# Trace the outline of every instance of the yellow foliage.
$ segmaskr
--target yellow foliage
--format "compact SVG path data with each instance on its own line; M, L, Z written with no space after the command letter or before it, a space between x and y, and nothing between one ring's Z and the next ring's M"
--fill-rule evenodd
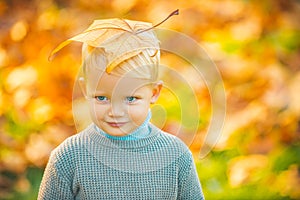
M23 21L19 21L15 23L12 28L10 32L11 39L16 42L21 41L27 34L28 25L27 22Z
M289 196L293 199L299 199L300 197L300 192L299 188L300 184L300 177L299 170L297 165L291 165L288 170L286 170L280 173L278 177L276 177L275 184L276 189L280 192L282 196Z
M227 174L228 174L229 183L231 187L237 187L252 180L254 176L254 175L257 171L261 170L267 167L268 163L268 159L266 156L260 155L247 155L249 156L245 156L237 157L229 161L229 165Z
M7 77L6 80L6 89L11 92L19 87L27 87L32 85L36 82L37 78L37 73L35 68L31 66L26 66L28 65L24 66L18 67L11 71Z
M28 109L28 113L31 119L32 120L40 124L42 124L50 120L53 116L55 111L53 109L51 102L49 102L46 98L40 97L31 102L30 103Z
M211 146L217 143L214 150L220 152L234 149L239 152L239 156L233 156L228 163L223 160L215 165L228 166L227 176L222 178L231 186L230 191L226 191L226 184L220 185L227 194L244 187L249 183L255 185L256 189L271 187L275 195L271 199L290 197L299 200L299 159L280 163L283 167L276 173L267 168L276 162L270 156L275 152L281 152L284 147L299 148L300 88L300 74L299 70L300 56L300 7L298 1L248 1L216 0L206 1L190 0L158 1L116 0L110 1L86 0L47 0L43 1L0 1L0 140L0 175L7 171L13 172L18 178L7 183L6 178L0 178L0 196L15 191L33 193L24 172L31 166L44 167L50 151L67 137L86 126L89 122L87 106L79 94L74 94L74 103L72 98L74 81L80 67L81 46L76 43L66 46L72 40L82 41L88 38L93 46L97 46L97 37L102 27L97 20L119 18L146 21L145 28L167 16L173 9L180 8L180 15L158 27L182 32L198 42L207 52L222 76L226 90L227 100L227 115L221 138L212 138ZM208 82L183 59L162 52L162 59L168 80L174 87L165 88L157 105L152 106L153 114L159 116L152 120L161 127L165 127L174 132L189 130L189 126L181 130L183 123L189 124L192 119L181 119L181 108L185 107L188 114L199 112L200 121L193 125L198 127L196 135L182 134L187 141L194 139L193 154L197 155L210 125L212 109L211 95L207 88ZM48 57L57 44L79 33L81 33L55 49L54 53L64 46L59 55L52 62L48 62ZM181 84L170 72L175 72L186 80L186 87ZM125 23L117 27L112 19L113 28L129 30ZM216 169L206 169L200 176L205 177L207 171L212 170L215 177ZM208 191L209 182L204 182L204 192ZM96 19L88 31L83 29ZM79 121L74 122L72 114L76 115ZM261 181L263 172L268 180ZM194 96L196 100L196 106L192 105ZM115 39L105 34L106 39ZM192 94L187 96L187 89ZM270 185L263 185L270 180ZM213 197L218 194L213 190ZM72 113L72 102L75 109Z

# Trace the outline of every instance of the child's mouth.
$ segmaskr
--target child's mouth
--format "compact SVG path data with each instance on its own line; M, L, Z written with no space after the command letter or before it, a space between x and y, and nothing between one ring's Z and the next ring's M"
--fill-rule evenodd
M117 128L122 126L126 124L126 122L107 122L107 124L108 124L112 127Z

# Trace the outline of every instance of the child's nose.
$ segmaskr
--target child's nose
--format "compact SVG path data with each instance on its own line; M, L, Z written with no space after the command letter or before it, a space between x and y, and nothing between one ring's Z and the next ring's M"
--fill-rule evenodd
M112 103L108 114L110 115L108 116L115 117L120 117L124 116L125 112L124 108L123 108L122 104L118 103Z

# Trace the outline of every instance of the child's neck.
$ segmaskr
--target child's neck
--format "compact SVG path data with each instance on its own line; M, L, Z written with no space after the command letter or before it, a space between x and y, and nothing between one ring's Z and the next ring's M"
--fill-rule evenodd
M110 139L119 140L125 140L123 141L130 140L136 140L141 139L147 136L150 132L150 128L148 125L150 121L152 115L150 109L148 113L148 114L144 122L132 132L127 135L123 136L113 136L105 132L97 126L95 124L95 128L97 131L98 132L104 136Z

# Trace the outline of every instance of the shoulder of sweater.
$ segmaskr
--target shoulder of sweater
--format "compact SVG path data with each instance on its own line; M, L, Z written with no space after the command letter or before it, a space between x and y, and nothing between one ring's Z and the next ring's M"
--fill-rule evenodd
M85 150L82 148L82 142L80 138L84 138L85 131L83 131L79 133L69 137L66 139L52 151L47 165L49 170L53 171L50 173L55 173L58 175L56 176L64 177L64 179L68 180L72 180L72 177L76 168L76 161L80 155Z
M191 153L190 150L186 144L179 138L175 135L169 134L171 133L166 132L151 124L153 131L159 131L159 135L160 137L157 142L164 141L165 144L172 147L175 150L181 152Z
M83 151L83 145L86 139L87 139L85 135L89 128L89 127L82 131L67 138L60 144L51 152L51 157L54 159L60 159L61 157L65 158L67 157L71 158L76 156L79 152Z
M165 149L169 149L167 150L170 151L168 155L176 156L175 157L175 159L179 166L180 170L187 171L191 168L193 161L193 156L191 151L188 147L181 139L176 136L169 133L163 131L158 128L156 128L160 131L159 136L158 142L163 141L167 141L165 142L166 144Z

